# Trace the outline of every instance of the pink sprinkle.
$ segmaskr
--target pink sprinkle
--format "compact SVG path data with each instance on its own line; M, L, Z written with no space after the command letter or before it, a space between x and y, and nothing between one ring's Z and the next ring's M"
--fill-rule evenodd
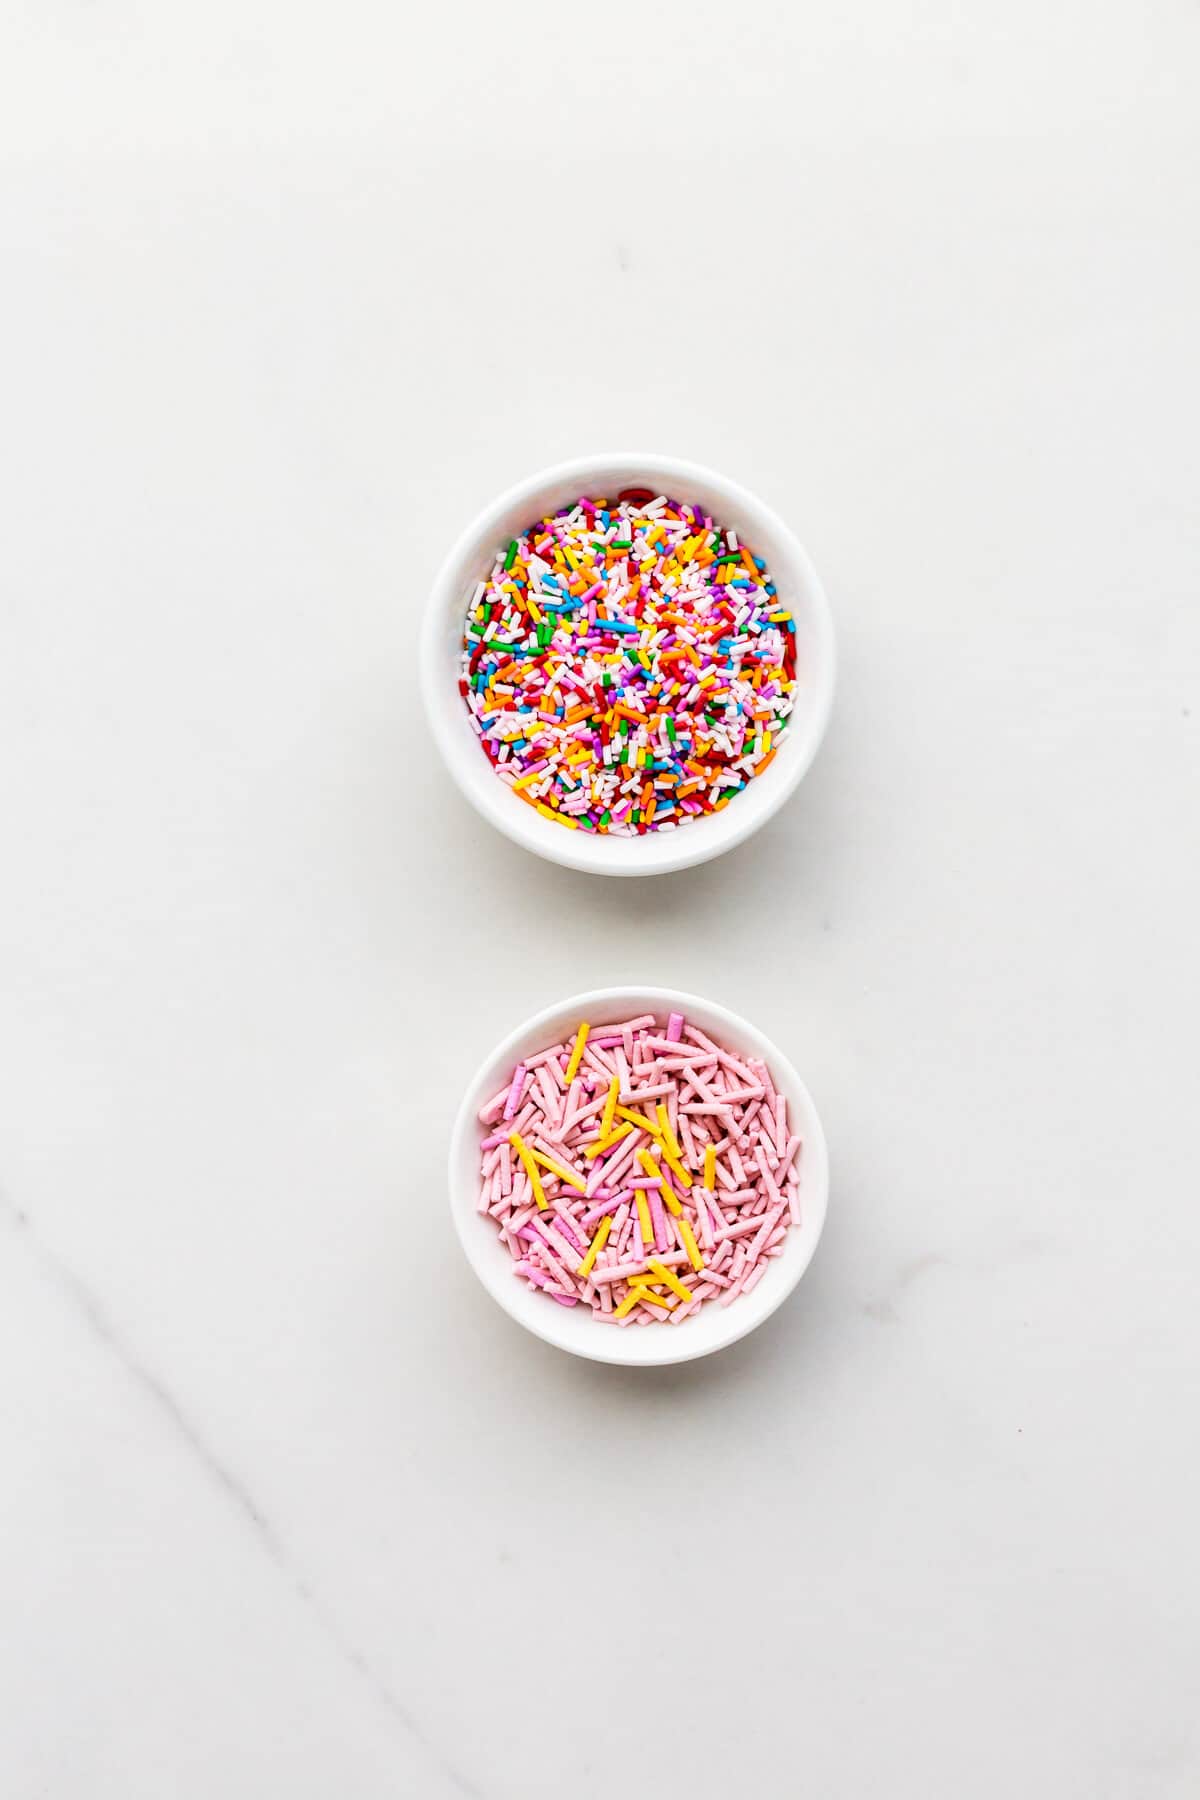
M524 1063L518 1063L514 1071L508 1093L503 1110L503 1118L507 1121L512 1119L517 1111L526 1074L526 1069Z
M585 1253L586 1245L582 1242L574 1229L561 1212L556 1212L554 1216L558 1230L581 1256Z
M581 1223L585 1229L590 1231L601 1217L615 1212L626 1197L622 1191L612 1195L599 1200L582 1215Z
M654 1236L655 1249L661 1252L670 1249L670 1241L667 1234L666 1219L660 1191L649 1190L648 1201Z

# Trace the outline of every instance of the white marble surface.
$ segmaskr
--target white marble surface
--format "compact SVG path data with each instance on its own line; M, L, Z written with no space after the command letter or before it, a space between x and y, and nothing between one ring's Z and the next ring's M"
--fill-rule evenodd
M0 1425L0 1789L6 1800L346 1800L811 1794L841 1800L1163 1800L1200 1791L1197 1417L1200 1394L1196 1148L1200 551L1196 474L1200 15L1185 1L892 6L431 7L43 2L0 14L1 475L0 820ZM841 629L842 687L827 747L798 800L758 841L719 865L650 885L600 885L533 863L476 824L430 762L410 676L421 601L449 535L502 482L579 448L639 440L716 464L756 486L792 520L826 578ZM442 1179L448 1117L468 1070L512 1019L572 988L627 976L704 988L786 1043L824 1110L835 1171L828 1235L797 1297L755 1338L705 1365L637 1376L572 1363L519 1333L479 1291L451 1240Z

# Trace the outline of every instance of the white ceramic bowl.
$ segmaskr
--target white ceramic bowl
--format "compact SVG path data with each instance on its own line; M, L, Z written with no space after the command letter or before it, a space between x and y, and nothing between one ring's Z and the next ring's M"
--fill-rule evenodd
M794 1068L774 1044L745 1020L712 1002L667 988L610 987L571 997L530 1018L490 1053L468 1086L453 1127L448 1163L451 1213L467 1259L487 1291L520 1325L557 1347L593 1360L630 1365L660 1365L696 1359L733 1343L762 1323L792 1293L812 1258L824 1226L828 1194L828 1156L824 1135L812 1098ZM723 1308L714 1299L676 1327L665 1323L620 1329L599 1324L585 1307L560 1308L517 1277L493 1219L478 1212L479 1146L485 1132L478 1122L478 1110L509 1078L517 1061L571 1035L583 1018L595 1027L652 1011L664 1016L676 1010L733 1052L765 1061L778 1091L786 1097L790 1122L803 1141L799 1162L801 1223L788 1232L784 1250L753 1290Z
M824 734L832 702L835 672L834 634L827 599L811 562L784 522L752 493L705 467L659 455L622 452L577 459L537 473L493 500L465 530L440 569L427 610L421 648L421 676L426 708L438 747L462 793L490 823L527 849L550 860L588 872L621 875L659 874L690 866L720 854L745 840L779 809L808 770ZM700 501L718 523L730 527L765 560L782 602L791 608L796 623L797 691L794 709L774 761L723 809L673 829L627 838L564 829L522 802L494 775L457 688L465 616L474 585L491 572L496 552L531 522L585 493L612 495L630 486L646 486L686 501Z

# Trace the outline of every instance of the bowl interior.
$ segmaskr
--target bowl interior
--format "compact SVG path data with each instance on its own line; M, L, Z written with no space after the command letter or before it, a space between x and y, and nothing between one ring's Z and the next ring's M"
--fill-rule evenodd
M451 772L466 797L497 827L535 853L572 867L616 875L661 873L707 859L745 839L781 805L812 761L827 723L834 678L834 641L827 600L807 555L779 517L747 490L700 466L652 455L616 455L569 463L530 479L499 498L474 521L448 556L435 584L423 642L423 681L431 725ZM794 709L773 763L724 809L675 829L631 839L570 830L545 819L512 795L494 773L482 749L457 688L464 620L474 585L490 573L496 552L533 519L556 510L584 493L615 495L619 489L644 485L688 501L698 501L766 561L781 597L795 615L797 648L797 693Z
M547 1341L573 1353L605 1362L652 1365L682 1361L705 1355L740 1338L770 1315L793 1289L813 1255L824 1225L828 1191L828 1160L824 1135L811 1096L791 1064L761 1032L717 1004L665 988L604 989L571 998L534 1017L494 1050L472 1080L456 1119L450 1149L450 1197L454 1222L469 1262L490 1294L522 1325ZM777 1088L786 1097L793 1128L804 1140L799 1162L801 1223L788 1233L784 1250L752 1292L723 1307L714 1301L676 1327L667 1324L617 1329L596 1323L584 1308L563 1309L529 1288L518 1278L493 1220L477 1212L479 1144L484 1134L477 1112L511 1074L515 1061L571 1034L585 1017L594 1028L651 1010L664 1016L672 1010L681 1011L701 1029L737 1053L757 1056L767 1063Z

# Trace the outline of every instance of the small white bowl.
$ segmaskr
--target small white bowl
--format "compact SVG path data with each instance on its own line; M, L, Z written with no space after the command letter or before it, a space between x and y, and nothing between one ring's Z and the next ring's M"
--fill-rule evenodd
M437 745L459 789L487 820L524 848L559 864L589 872L624 876L662 874L707 860L743 842L778 810L808 770L823 736L831 709L835 672L834 632L826 596L808 556L782 520L754 494L705 467L660 455L617 452L566 462L531 476L492 501L465 530L441 567L427 609L421 645L421 678L427 711ZM795 705L773 762L722 809L677 827L630 838L568 829L541 816L509 791L487 760L457 686L466 612L475 584L491 572L496 552L530 523L586 493L614 496L620 489L643 485L678 499L701 502L718 524L731 527L765 561L782 602L792 610L796 624L797 686Z
M610 987L571 997L530 1018L490 1053L468 1086L453 1127L449 1157L449 1186L452 1217L467 1260L488 1292L520 1325L553 1345L588 1359L623 1365L662 1365L700 1358L742 1338L769 1317L796 1286L812 1258L824 1227L828 1195L828 1157L825 1137L811 1096L792 1065L769 1039L742 1018L712 1002L667 988ZM493 1219L478 1212L479 1146L486 1131L478 1122L478 1110L507 1082L517 1061L553 1043L567 1039L585 1018L593 1028L649 1012L665 1016L675 1010L736 1053L764 1060L778 1091L786 1097L792 1128L803 1140L799 1163L800 1224L788 1231L783 1250L754 1289L723 1308L715 1299L675 1327L666 1323L622 1329L598 1323L586 1307L561 1308L519 1279Z

